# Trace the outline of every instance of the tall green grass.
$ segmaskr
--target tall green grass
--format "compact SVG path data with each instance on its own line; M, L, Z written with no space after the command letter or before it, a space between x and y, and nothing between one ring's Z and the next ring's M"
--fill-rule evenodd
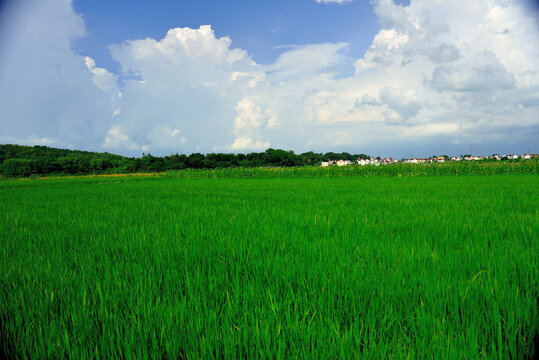
M10 357L33 358L338 358L531 358L537 351L533 344L538 332L539 271L538 176L534 175L506 175L500 176L289 178L261 179L180 179L171 177L72 179L0 182L0 334L4 353Z
M343 177L394 176L398 177L421 176L444 176L522 174L539 174L539 161L535 160L526 161L512 162L507 161L499 162L457 162L422 164L409 164L403 163L375 166L359 166L355 165L339 167L333 166L324 168L308 166L298 167L270 167L248 168L200 169L189 169L169 172L168 176L176 178L188 179L219 178L272 178L295 177L321 178L328 177Z

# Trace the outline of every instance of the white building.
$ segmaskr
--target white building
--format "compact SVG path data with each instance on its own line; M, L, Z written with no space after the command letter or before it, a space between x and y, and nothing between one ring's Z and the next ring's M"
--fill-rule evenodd
M476 161L485 159L485 157L483 156L467 156L469 157L465 157L464 160L471 161Z
M361 166L369 165L373 165L377 166L381 164L383 160L373 158L372 156L370 159L359 159L357 160L357 164Z
M358 165L363 166L367 165L371 162L367 159L358 159L357 162Z
M336 164L338 165L336 166L347 166L352 164L353 163L349 160L337 160Z

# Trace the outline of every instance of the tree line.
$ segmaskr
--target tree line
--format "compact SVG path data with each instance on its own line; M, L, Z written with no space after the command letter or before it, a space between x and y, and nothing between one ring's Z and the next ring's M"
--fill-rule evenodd
M149 172L157 172L186 169L209 169L239 167L291 167L296 166L319 165L321 161L342 159L355 161L359 158L370 158L365 154L352 154L345 152L339 153L329 152L324 154L320 153L308 152L296 155L294 151L269 148L265 152L239 153L211 153L207 154L193 153L189 155L181 154L174 154L167 156L159 157L143 153L142 157L126 157L114 154L53 148L45 146L0 145L0 173L5 177L10 177L40 175L74 175Z

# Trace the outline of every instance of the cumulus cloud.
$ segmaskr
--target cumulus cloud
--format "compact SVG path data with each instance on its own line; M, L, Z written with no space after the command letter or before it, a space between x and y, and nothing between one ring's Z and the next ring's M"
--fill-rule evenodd
M395 112L400 120L406 120L417 115L417 114L421 108L420 102L418 102L413 89L406 90L400 89L394 89L389 87L385 87L380 90L380 99L381 103L386 104L391 110Z
M431 87L437 90L444 91L487 91L491 89L511 89L515 87L515 77L507 71L496 56L491 52L486 50L472 54L461 62L436 67L432 75Z
M287 46L273 64L261 65L254 62L246 51L234 47L230 37L217 38L211 26L171 29L160 39L127 40L109 47L112 57L121 65L121 74L114 74L98 66L92 58L81 56L69 48L71 39L84 35L84 24L69 2L57 0L33 1L9 21L12 34L0 41L1 77L0 88L1 142L33 142L41 140L60 146L105 149L125 154L224 151L239 152L261 150L269 146L302 151L344 150L400 156L466 152L470 143L485 152L525 151L536 145L539 126L539 40L536 20L520 1L488 0L479 2L412 0L409 6L398 5L391 0L375 0L372 7L382 26L363 56L353 60L347 53L349 45L343 42ZM36 29L51 29L51 34L44 35ZM325 3L344 3L344 1L319 1ZM352 75L346 67L356 67Z
M264 150L270 147L270 143L268 142L256 141L255 143L251 138L245 137L239 137L234 140L234 143L230 146L230 150L235 151L242 151L246 150L257 151Z
M309 78L317 75L322 72L330 72L336 69L338 65L346 61L346 57L343 53L349 46L345 43L327 44L319 44L287 47L289 50L280 55L275 63L265 68L266 72L273 82L292 81L296 81L301 78Z
M126 76L135 75L126 81L122 88L122 96L120 102L120 114L114 118L113 126L120 126L128 132L128 136L141 147L145 147L156 150L185 151L210 150L215 147L223 147L234 142L233 122L238 118L235 112L243 107L236 105L266 76L260 65L255 64L244 50L231 47L231 41L228 37L216 38L211 26L202 26L198 29L178 28L169 30L165 37L160 40L148 39L127 41L121 44L109 46L113 57L120 63L122 71ZM154 136L165 128L181 130L181 136ZM252 116L248 121L254 121Z
M108 130L104 140L103 147L109 149L124 149L126 148L130 150L138 150L139 146L134 143L130 140L128 135L123 132L118 126L113 126Z
M447 63L452 62L460 58L460 53L458 49L455 45L445 44L447 43L443 43L433 48L428 55L429 60L436 64L439 63Z
M74 12L70 2L53 0L12 2L2 15L0 37L0 143L42 144L78 148L97 148L106 131L106 122L114 111L109 96L95 85L84 58L73 51L69 46L72 40L85 34L85 27L82 18Z

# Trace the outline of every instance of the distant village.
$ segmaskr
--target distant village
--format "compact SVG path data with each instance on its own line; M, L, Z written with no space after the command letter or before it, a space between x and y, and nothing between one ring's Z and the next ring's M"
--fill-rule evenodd
M539 154L524 154L520 155L514 154L509 154L501 156L497 154L490 156L474 156L470 155L466 156L451 157L447 156L435 156L427 158L411 158L398 160L390 157L388 158L357 158L357 164L361 166L372 165L378 166L379 165L384 165L398 163L418 164L423 163L441 163L448 162L471 161L492 160L496 161L507 160L516 160L520 159L525 160L539 157ZM338 166L348 166L353 164L353 161L349 160L329 160L321 162L321 167L327 167L335 165Z

